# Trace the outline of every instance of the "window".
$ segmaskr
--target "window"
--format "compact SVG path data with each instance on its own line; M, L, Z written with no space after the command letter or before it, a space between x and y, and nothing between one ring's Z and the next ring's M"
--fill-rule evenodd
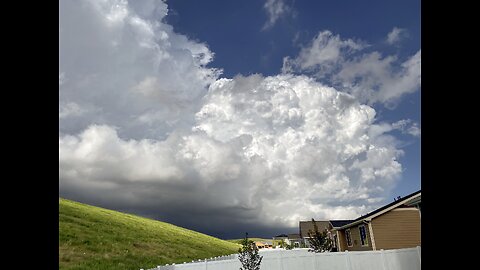
M368 246L368 242L367 238L366 229L364 225L361 225L357 228L359 228L361 243L362 246Z
M345 231L347 243L348 247L354 246L352 244L351 234L350 229L348 229Z

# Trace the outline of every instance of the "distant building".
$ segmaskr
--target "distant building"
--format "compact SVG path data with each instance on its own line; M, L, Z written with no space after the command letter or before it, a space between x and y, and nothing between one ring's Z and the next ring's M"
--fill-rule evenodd
M273 242L268 240L264 240L266 241L256 241L254 242L257 248L259 249L272 248L273 246Z
M288 238L286 239L285 240L286 244L291 245L292 245L297 248L301 247L301 246L303 242L302 237L301 239L300 234L288 234Z
M309 242L310 237L308 233L310 232L308 231L314 232L314 225L313 221L309 220L311 221L300 221L299 224L300 236L305 247L310 247L310 240ZM331 225L329 221L327 220L321 220L319 221L315 220L315 225L316 223L319 232L323 232L323 231L327 230L327 232L331 230Z
M275 237L274 235L273 240L277 240L279 241L288 239L288 235L286 234L281 234L276 236Z

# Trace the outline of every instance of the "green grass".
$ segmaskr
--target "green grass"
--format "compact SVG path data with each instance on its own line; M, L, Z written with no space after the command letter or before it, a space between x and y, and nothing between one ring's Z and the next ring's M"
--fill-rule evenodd
M59 199L59 257L60 269L128 269L137 270L142 268L146 269L166 264L187 262L200 259L236 253L240 245L229 242L203 234L166 223L128 214L79 203L64 199Z
M272 241L272 239L258 238L254 238L256 237L250 238L250 237L247 239L254 241L264 242L266 240ZM230 240L226 240L226 241L234 243L241 244L241 242L245 239L228 239Z

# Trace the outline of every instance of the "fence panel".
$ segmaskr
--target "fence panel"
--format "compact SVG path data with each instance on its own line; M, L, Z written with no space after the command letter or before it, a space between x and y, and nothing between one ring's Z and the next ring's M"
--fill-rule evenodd
M420 258L417 249L407 249L401 250L388 250L384 251L384 256L386 265L388 270L404 270L417 269L421 269Z
M343 253L332 253L316 254L314 258L315 258L315 265L314 269L317 270L347 270L345 260L346 262L346 257L347 253L341 252Z
M383 264L381 256L381 253L376 251L370 252L372 251L358 251L356 252L350 252L349 251L348 256L350 256L350 260L351 270L363 270L367 269L374 270L384 270L383 268Z
M420 247L403 249L374 251L360 251L325 253L313 253L309 252L305 249L287 250L265 250L258 253L263 257L260 267L261 270L421 270ZM198 261L189 263L165 266L151 269L162 270L237 270L242 266L237 257L234 253L233 255L214 258L211 260Z

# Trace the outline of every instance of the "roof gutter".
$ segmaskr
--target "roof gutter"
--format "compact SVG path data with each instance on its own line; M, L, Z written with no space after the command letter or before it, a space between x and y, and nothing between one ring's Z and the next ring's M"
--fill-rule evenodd
M362 219L354 222L335 229L339 230L344 229L345 229L356 225L362 223L368 224L371 220L371 218L366 218L368 219Z
M401 205L405 203L406 202L417 200L420 196L421 198L421 192L409 198L405 198L397 203L388 208L381 211L365 218L351 223L338 228L337 230L345 229L361 223L363 222L367 223L371 221L372 219Z

